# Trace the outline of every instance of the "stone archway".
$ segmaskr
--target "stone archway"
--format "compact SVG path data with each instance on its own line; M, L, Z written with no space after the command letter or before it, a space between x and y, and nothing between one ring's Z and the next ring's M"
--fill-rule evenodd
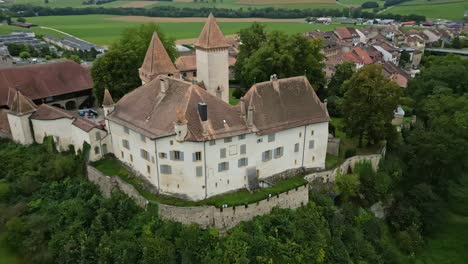
M74 110L78 107L77 106L75 101L68 101L67 103L66 101L65 108L67 110Z

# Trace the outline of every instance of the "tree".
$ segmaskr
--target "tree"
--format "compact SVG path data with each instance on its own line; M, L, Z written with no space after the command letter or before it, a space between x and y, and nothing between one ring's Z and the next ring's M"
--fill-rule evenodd
M379 65L367 65L354 74L350 80L343 85L346 91L343 104L343 121L346 132L351 136L358 136L359 140L359 146L362 147L364 137L369 145L374 144L386 138L386 131L388 126L391 126L391 122L394 116L393 112L396 108L398 104L401 92L401 88L395 83L385 78L382 73L382 67Z
M79 64L81 63L81 61L80 57L74 54L72 55L71 55L67 58Z
M22 51L19 55L21 59L25 60L31 57L30 53L26 51Z
M23 17L19 17L18 19L17 17L17 22L24 23L26 22L26 19Z
M348 201L351 199L355 198L358 194L360 184L358 176L354 174L348 174L350 175L343 174L339 174L336 178L336 184L342 201Z
M350 79L352 76L354 72L354 64L349 62L343 62L343 63L337 66L336 69L335 73L332 77L328 85L327 94L330 96L336 96L343 97L344 93L344 92L341 88L344 82Z
M154 31L156 31L171 59L174 61L177 54L175 47L174 40L165 36L160 27L153 23L149 23L136 28L131 28L127 29L123 32L121 37L118 41L111 45L110 49L103 56L96 60L91 71L92 76L94 83L93 93L100 103L103 97L104 89L108 89L116 100L129 92L141 85L141 81L139 77L138 70L142 64L152 36Z
M379 6L380 5L376 2L370 1L366 2L365 2L361 4L361 7L364 9L374 8L378 8Z
M399 64L401 67L405 67L410 61L410 56L409 52L405 51L402 51L401 54Z
M271 75L275 74L280 78L284 78L305 75L316 89L324 86L325 82L325 76L323 70L324 65L323 63L324 57L321 51L321 44L320 40L315 40L311 41L299 34L291 36L282 32L274 31L265 35L263 26L254 23L252 30L258 34L253 35L252 32L245 31L241 32L241 40L246 39L246 48L241 47L239 55L240 60L236 61L236 76L242 83L248 87L255 83L269 80Z

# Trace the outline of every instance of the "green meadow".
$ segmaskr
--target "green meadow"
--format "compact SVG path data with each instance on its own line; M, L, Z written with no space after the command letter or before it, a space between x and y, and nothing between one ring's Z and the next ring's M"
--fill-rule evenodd
M141 22L129 22L110 20L107 19L115 16L108 15L84 15L80 16L52 16L27 18L28 21L45 27L49 27L60 30L99 45L109 45L119 38L120 34L125 28L134 27L143 23ZM176 39L197 38L203 26L203 22L195 23L183 22L181 23L158 23L164 32L168 35ZM318 29L321 30L332 30L341 25L320 25L295 22L264 22L268 30L278 30L287 32L292 34L297 33L301 33ZM219 24L225 35L238 33L243 28L250 26L251 22L220 22ZM2 27L0 25L0 33Z
M435 0L436 2L429 1L423 0L414 0L416 1L407 2L403 4L389 8L383 13L389 13L405 15L414 14L423 15L430 19L446 19L463 20L464 12L468 10L468 1L464 1L452 2L448 3L447 1Z

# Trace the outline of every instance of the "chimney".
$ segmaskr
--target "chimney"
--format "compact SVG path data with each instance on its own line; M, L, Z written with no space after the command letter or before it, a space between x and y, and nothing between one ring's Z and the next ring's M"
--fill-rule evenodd
M203 130L203 134L207 134L207 121L208 117L207 110L207 104L203 102L199 102L198 105L198 110L200 118L202 122Z
M167 91L168 87L168 83L162 76L160 79L160 85L161 93L165 93Z
M248 107L247 120L247 125L248 127L252 127L253 125L253 107L251 106Z
M187 124L188 122L185 117L183 110L180 108L179 107L176 111L176 122L174 122L174 128L176 135L176 140L179 142L183 142L188 132L188 128Z
M240 101L241 115L244 119L246 116L245 102L244 97L241 97Z
M278 92L279 92L279 88L278 79L276 74L274 74L270 76L270 80L272 83L274 89Z
M276 81L278 80L276 79L278 79L276 74L274 74L270 76L270 81L273 81L271 82Z

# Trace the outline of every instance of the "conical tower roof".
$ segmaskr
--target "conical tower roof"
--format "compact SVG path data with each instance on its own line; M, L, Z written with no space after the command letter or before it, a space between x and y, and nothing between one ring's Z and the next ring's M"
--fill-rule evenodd
M102 105L105 106L113 106L115 104L111 95L109 91L107 90L109 89L105 89Z
M214 16L210 12L210 14L195 45L195 47L205 49L226 48L230 46L226 40L224 35L218 25Z
M152 38L145 56L143 64L140 69L140 78L148 82L150 81L158 75L163 74L173 74L177 72L177 71L161 41L158 36L157 32L154 32Z
M34 112L35 111L37 107L32 100L25 96L19 91L17 91L12 103L11 108L10 107L11 112L17 115L22 115Z

